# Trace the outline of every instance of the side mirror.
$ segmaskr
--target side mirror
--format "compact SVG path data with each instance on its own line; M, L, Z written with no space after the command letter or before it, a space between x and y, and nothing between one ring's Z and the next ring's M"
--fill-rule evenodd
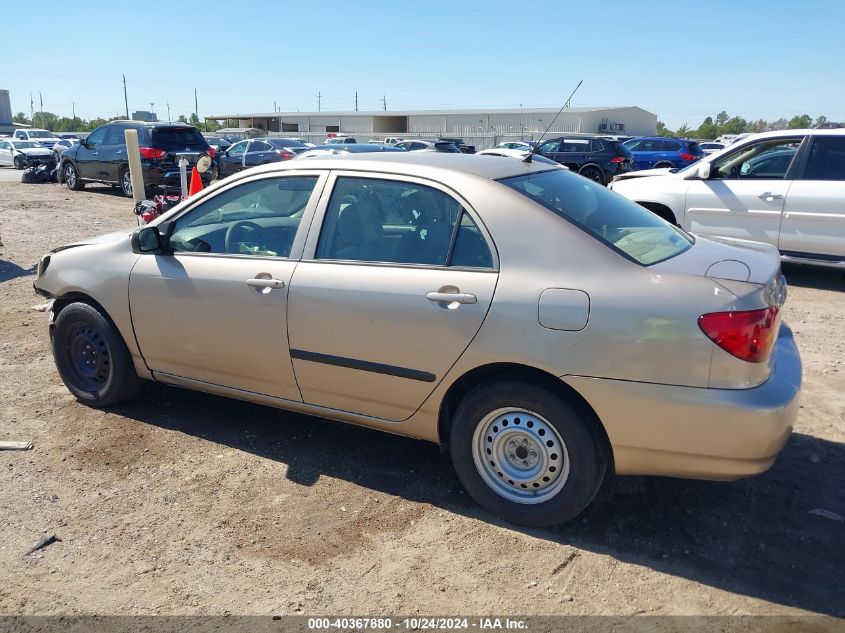
M711 175L711 162L704 162L698 167L697 174L700 180L708 180Z
M162 237L157 226L148 226L140 229L132 234L131 238L131 242L133 253L139 254L148 253L154 253L161 252L162 242Z

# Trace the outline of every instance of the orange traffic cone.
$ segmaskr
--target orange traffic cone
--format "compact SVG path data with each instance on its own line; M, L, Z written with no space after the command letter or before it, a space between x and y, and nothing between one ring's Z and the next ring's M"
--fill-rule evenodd
M203 185L201 177L195 166L192 169L191 179L189 189L188 196L191 196L197 193L203 189Z

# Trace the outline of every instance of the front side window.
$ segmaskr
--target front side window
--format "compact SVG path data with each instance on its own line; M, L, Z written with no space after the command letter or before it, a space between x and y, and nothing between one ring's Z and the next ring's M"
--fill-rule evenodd
M561 141L559 140L553 140L545 142L540 148L538 152L543 154L554 153L560 151Z
M808 180L822 180L841 181L845 180L845 136L816 136L813 141L803 179Z
M110 126L103 126L93 131L86 139L86 143L88 146L95 147L102 144L105 139L107 131L110 129Z
M248 142L246 141L241 141L230 147L229 152L228 151L229 156L240 156L245 153Z
M649 265L674 257L691 247L693 238L680 229L673 226L639 205L581 176L562 170L553 170L502 179L500 182L538 203L628 258L642 265Z
M169 241L174 252L193 252L272 257L288 257L302 216L317 180L317 176L288 176L252 181L225 191L202 203L176 220L176 226Z
M721 158L714 163L711 178L722 179L784 179L800 144L802 139L776 139L763 141L744 147Z
M415 183L370 178L338 177L324 219L316 254L316 259L444 266L448 265L478 268L491 268L494 261L486 241L475 223L459 202L440 190Z

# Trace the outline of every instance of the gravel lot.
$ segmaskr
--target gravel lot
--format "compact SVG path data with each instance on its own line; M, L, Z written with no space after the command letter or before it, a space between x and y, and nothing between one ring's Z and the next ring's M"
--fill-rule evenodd
M0 614L190 614L386 614L788 614L806 612L845 615L845 520L845 458L845 276L840 272L787 267L791 287L785 318L795 330L805 365L805 389L795 434L770 473L730 484L651 478L621 478L578 523L553 530L518 530L483 514L463 492L448 462L436 446L322 420L151 384L134 403L107 412L78 405L59 381L48 347L44 315L31 307L44 301L31 292L34 264L41 253L68 241L133 226L131 203L107 187L94 185L77 194L55 185L21 185L19 171L0 168L0 361L0 440L33 440L32 452L0 452ZM22 553L50 532L63 540L25 558Z

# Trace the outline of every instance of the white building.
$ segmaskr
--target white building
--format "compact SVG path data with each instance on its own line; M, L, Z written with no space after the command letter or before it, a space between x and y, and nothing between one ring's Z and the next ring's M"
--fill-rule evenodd
M204 118L215 120L228 127L249 127L261 129L270 134L281 134L300 137L319 143L330 134L346 134L355 137L360 142L392 136L411 138L443 136L459 137L481 149L509 139L538 139L554 119L558 109L525 108L521 109L390 111L301 112L241 113L210 115ZM564 109L549 130L548 135L559 135L565 133L620 134L636 136L655 134L657 118L655 114L634 106L616 107L581 107Z

